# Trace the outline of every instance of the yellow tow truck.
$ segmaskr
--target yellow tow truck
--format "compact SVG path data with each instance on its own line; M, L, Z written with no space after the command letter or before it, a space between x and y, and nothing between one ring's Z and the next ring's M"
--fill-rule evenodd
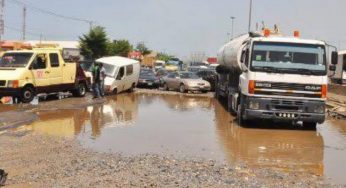
M55 48L37 48L30 50L26 50L6 51L2 56L0 62L0 98L7 96L17 97L22 102L27 103L32 101L36 94L42 93L51 94L49 93L65 92L69 91L73 93L74 96L84 96L89 87L90 80L85 75L78 63L66 63L62 57L60 49Z

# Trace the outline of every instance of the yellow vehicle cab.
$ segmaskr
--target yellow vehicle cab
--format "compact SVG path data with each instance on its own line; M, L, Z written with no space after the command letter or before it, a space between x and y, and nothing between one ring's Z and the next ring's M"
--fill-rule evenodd
M0 61L0 98L4 96L10 96L19 98L23 103L31 102L36 94L41 93L52 93L64 91L64 92L68 91L72 92L75 96L84 96L89 86L88 80L85 75L84 72L77 63L66 63L61 56L61 50L54 48L38 48L31 50L26 50L8 51L3 54Z

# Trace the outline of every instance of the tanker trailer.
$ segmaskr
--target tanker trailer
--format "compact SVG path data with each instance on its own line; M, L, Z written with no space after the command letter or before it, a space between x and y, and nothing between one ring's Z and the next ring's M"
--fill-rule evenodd
M218 77L216 82L215 97L220 98L225 98L224 102L230 112L237 115L238 123L241 125L249 120L267 119L272 121L301 122L305 126L311 128L315 128L318 123L323 123L325 119L325 105L327 94L327 86L328 82L327 69L334 70L338 59L336 50L327 55L327 45L324 41L300 39L296 31L294 37L284 37L265 29L263 33L251 33L243 35L233 39L222 47L218 53L218 64L221 64L217 68ZM331 65L326 61L330 58Z

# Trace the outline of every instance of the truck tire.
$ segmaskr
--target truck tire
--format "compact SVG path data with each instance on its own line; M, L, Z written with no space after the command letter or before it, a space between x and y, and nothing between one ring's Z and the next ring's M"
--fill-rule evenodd
M244 126L245 122L246 124L244 117L243 118L244 108L243 110L244 106L243 101L244 101L243 96L240 94L239 96L240 98L237 110L237 121L239 126Z
M181 93L185 93L186 92L185 85L184 84L180 84L179 90Z
M77 88L73 91L72 92L73 96L76 97L84 97L86 93L87 89L86 84L82 82L79 82Z
M20 96L20 100L24 103L29 103L34 99L35 95L35 89L31 86L25 86L21 91Z
M237 115L237 113L234 109L233 111L233 103L232 99L233 97L232 96L228 96L227 99L227 107L228 113L229 111L231 115Z
M316 130L317 123L315 122L303 122L303 127L307 129Z

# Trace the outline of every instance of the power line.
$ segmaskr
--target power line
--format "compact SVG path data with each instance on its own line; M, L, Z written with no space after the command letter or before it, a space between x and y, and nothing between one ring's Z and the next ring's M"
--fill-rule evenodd
M25 3L19 0L11 0L10 2L14 3L19 5L26 6L31 9L37 12L40 12L49 15L57 17L64 19L72 20L77 21L88 23L90 26L91 27L94 22L90 20L74 17L64 15L56 13L52 11L46 10L35 6L31 4Z

